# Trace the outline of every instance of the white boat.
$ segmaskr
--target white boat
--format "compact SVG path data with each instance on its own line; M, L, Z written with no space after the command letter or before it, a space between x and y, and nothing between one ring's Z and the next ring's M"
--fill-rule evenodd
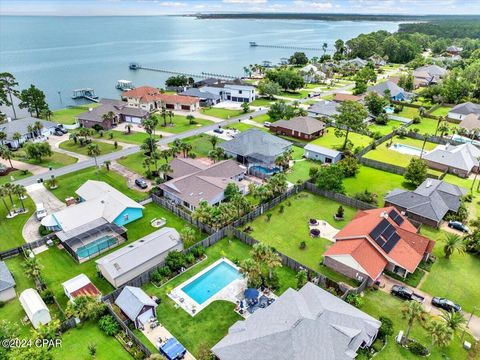
M118 80L116 85L115 87L120 90L125 91L131 90L134 89L133 83L131 81L127 80Z

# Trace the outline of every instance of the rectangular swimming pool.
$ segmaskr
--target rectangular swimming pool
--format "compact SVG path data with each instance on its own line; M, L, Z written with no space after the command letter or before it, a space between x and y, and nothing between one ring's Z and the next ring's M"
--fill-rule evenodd
M196 302L201 305L202 304L228 285L236 279L241 279L242 275L236 268L224 261L222 261L212 268L182 288L182 291L189 296Z
M85 258L99 253L104 250L117 244L117 239L110 235L106 235L86 245L79 247L76 251L78 258Z

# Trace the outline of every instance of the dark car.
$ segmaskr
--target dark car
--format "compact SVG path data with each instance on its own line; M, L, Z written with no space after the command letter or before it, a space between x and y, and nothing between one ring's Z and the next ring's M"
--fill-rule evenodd
M58 132L56 131L63 133L61 134L66 134L68 133L68 129L67 131L63 126L64 125L55 127L55 132Z
M223 129L219 128L217 128L212 131L219 134L222 134L224 132Z
M391 294L406 300L412 300L417 301L422 303L424 301L424 297L421 296L415 293L410 289L404 286L398 285L393 285L391 289Z
M55 129L53 133L54 135L59 136L63 136L64 134L62 131Z
M143 179L142 178L138 178L135 180L135 184L142 189L146 189L148 186L147 182Z
M464 232L464 233L468 233L469 231L469 230L468 226L467 226L462 223L458 221L449 221L448 226L451 228Z
M461 306L445 298L435 297L433 297L431 303L435 306L443 309L450 312L452 311L456 312L460 312L461 310Z

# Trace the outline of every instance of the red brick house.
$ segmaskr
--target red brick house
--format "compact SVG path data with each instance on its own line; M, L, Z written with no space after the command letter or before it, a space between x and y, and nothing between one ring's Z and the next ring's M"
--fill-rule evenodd
M269 126L270 131L280 135L288 136L305 140L310 140L315 139L323 135L325 130L325 123L321 121L311 117L295 117L289 120L280 120L273 123Z
M386 269L404 277L414 272L422 260L427 260L436 242L416 233L418 229L393 207L387 207L378 209L359 211L351 221L335 237L335 243L324 254L324 265L348 277L361 281L368 277L369 284L373 284Z
M200 99L198 97L177 95L178 94L166 94L155 88L147 86L143 86L127 91L122 94L122 98L125 99L130 107L140 108L149 111L165 108L169 110L174 110L193 111L198 110L200 106L199 103Z

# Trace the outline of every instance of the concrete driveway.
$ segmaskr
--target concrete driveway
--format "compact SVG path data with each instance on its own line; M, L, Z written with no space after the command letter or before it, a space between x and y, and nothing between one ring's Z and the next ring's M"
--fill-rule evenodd
M49 191L41 184L34 184L26 187L27 193L31 198L34 203L43 203L48 215L60 210L66 207L64 203L59 200ZM38 234L38 229L40 225L40 221L36 220L35 212L29 219L25 224L22 230L22 235L26 242L32 242L42 237Z
M141 175L134 172L122 165L115 161L110 164L111 171L115 171L127 180L127 186L131 189L141 192L147 193L153 186L152 182ZM148 186L146 189L142 189L135 184L135 179L142 178L146 181Z

